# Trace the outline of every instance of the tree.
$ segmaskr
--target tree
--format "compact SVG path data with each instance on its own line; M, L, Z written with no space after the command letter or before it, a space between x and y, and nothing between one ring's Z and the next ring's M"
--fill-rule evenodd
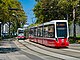
M37 16L37 20L36 23L40 22L41 23L47 22L55 19L56 20L60 19L64 19L66 16L66 12L63 10L59 8L61 7L57 5L59 1L60 0L40 0L40 2L37 2L37 3L33 10L35 15L36 18Z
M68 21L72 21L73 20L72 24L73 23L74 28L73 28L73 37L75 38L73 39L76 42L76 25L77 23L79 24L80 23L80 19L76 17L80 17L79 13L80 14L80 11L79 11L80 10L80 6L79 5L80 5L80 0L69 0L69 1L66 1L66 0L62 1L62 0L60 0L59 5L60 6L63 7L63 9L66 9L67 8L67 11L66 12L70 15L70 12L72 12L73 13L72 16L74 17L71 20ZM68 7L70 7L71 6L71 8L70 9L72 9L72 11L69 11L69 8ZM65 5L64 7L63 5ZM66 2L64 3L64 2ZM67 6L67 7L66 6ZM68 11L69 11L69 12Z
M78 0L61 0L58 2L58 6L60 6L60 8L64 10L69 16L69 21L72 21L73 19L73 9L76 8L77 10L75 11L77 12L76 17L79 16L79 11L78 11L80 8L79 7L77 8L77 5L80 5L80 1Z
M23 10L22 12L23 7L22 9L21 3L17 0L0 0L0 23L1 21L3 25L4 24L8 22L14 24L15 26L16 29L17 24L15 24L17 22L19 27L21 27L21 21L23 25L27 19L26 15L25 14ZM19 10L9 10L9 8L17 8ZM17 18L16 18L12 15L13 13L16 14ZM10 25L10 24L9 23L9 25ZM1 29L0 28L0 30L1 30Z
M36 24L37 23L41 23L46 22L52 20L62 19L66 19L67 18L67 14L68 14L69 22L70 25L71 23L71 22L73 19L73 8L77 6L78 5L80 5L80 1L78 0L41 0L38 2L37 3L33 10L36 18L37 18ZM80 14L79 9L80 11L80 7L77 7L76 12L76 17L78 17L77 21L75 21L79 23L80 19L79 21L80 17L79 19Z

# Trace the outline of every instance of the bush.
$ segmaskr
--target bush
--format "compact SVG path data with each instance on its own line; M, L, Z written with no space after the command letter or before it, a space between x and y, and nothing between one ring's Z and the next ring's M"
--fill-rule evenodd
M75 41L74 38L75 37L69 37L69 42L72 43L78 43L78 40L80 40L80 37L76 37Z
M76 42L74 40L69 38L69 43L71 44Z
M1 41L1 36L0 39Z

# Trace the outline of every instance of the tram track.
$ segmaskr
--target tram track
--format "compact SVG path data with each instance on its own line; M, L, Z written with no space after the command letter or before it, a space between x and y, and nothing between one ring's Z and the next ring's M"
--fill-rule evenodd
M16 59L17 60L17 59L20 59L20 60L23 59L24 60L25 59L25 60L35 60L34 58L36 57L36 59L39 59L39 60L45 60L32 54L29 54L29 53L25 52L25 49L21 49L19 48L18 44L15 43L15 41L12 41L10 40L8 41L8 40L6 42L7 44L10 44L11 47L10 47L10 50L15 50L13 48L19 49L17 51L11 51L6 54L6 57L4 59L1 59L1 60L6 60L7 59L7 60L13 60L13 59ZM20 56L21 56L21 59L20 59ZM11 44L12 44L12 45ZM1 55L0 56L1 56ZM17 56L18 56L18 57ZM1 57L0 57L1 58ZM8 58L7 58L8 57ZM17 57L17 58L16 57Z
M76 48L70 47L69 46L70 49L79 50L80 50L80 46L79 48L74 47Z
M79 58L80 60L80 57L78 56L76 56L72 54L63 53L56 51L54 51L44 48L41 47L28 42L24 41L25 42L29 44L39 48L50 52L59 54L68 56L76 58ZM72 53L70 52L75 53L80 54L80 53L76 52L69 51L63 50L60 51L67 52L68 52ZM50 49L52 49L51 47ZM29 48L29 47L28 46L28 48Z
M32 51L40 54L43 55L51 57L56 58L60 60L65 60L57 57L55 57L51 56L43 53L41 53L32 49L28 47L24 44L20 42L18 42L27 48ZM27 43L27 42L26 41L26 43Z
M27 60L49 60L49 58L52 60L64 60L62 59L53 57L49 57L48 55L38 53L31 50L27 48L20 44L19 45L17 41L12 41L10 40L5 43L11 44L10 45L11 47L10 48L16 48L20 50L15 51L11 51L11 52L6 54L8 54L7 58L8 57L12 60L11 56L12 58L12 54L13 55L15 59L18 55L19 56L17 59L21 59L19 57L21 56L24 56L24 58L22 57L24 59L22 60L26 59L25 60L29 59ZM11 50L13 49L9 49ZM24 47L24 48L23 49L23 47Z

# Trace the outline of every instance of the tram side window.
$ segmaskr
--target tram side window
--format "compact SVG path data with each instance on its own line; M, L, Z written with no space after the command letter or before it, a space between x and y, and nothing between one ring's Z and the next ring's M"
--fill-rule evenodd
M42 27L39 27L38 30L38 37L42 37Z
M43 29L44 28L40 27L41 34L40 37L43 37Z
M55 26L54 25L50 25L49 27L48 25L48 37L53 38L55 37Z
M30 29L29 34L31 35L29 36L34 36L34 29Z
M44 37L48 37L48 27L46 27L48 26L44 27Z
M35 28L34 31L34 35L36 38L37 34L37 28Z
M41 32L39 27L38 29L38 37L40 37Z

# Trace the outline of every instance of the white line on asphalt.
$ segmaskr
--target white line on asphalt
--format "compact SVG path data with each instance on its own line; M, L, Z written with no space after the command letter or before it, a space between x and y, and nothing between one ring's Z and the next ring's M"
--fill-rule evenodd
M68 56L56 53L54 53L47 51L44 50L33 46L25 45L31 49L41 53L43 53L47 55L59 58L67 60L80 60L80 59L73 57ZM23 44L26 42L21 42ZM19 40L19 42L20 42L20 41Z
M80 53L80 51L79 50L67 49L61 49L64 50L69 51L76 52Z

